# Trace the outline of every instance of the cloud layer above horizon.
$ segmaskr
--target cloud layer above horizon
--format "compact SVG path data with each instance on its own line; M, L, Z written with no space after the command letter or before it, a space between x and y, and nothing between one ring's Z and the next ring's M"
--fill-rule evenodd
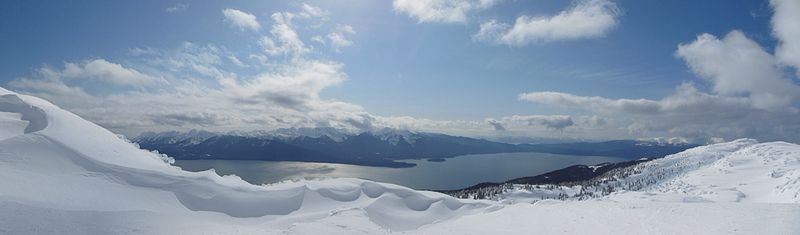
M771 0L771 5L776 12L772 22L776 37L781 43L776 50L775 55L771 54L739 30L733 30L721 38L705 33L701 34L692 42L678 45L675 56L683 60L691 71L711 85L710 91L701 91L695 84L687 82L676 88L673 94L660 100L638 99L613 99L601 97L590 97L558 92L533 92L520 94L519 99L524 101L579 109L618 119L628 119L627 127L631 133L659 133L684 137L699 142L715 139L729 139L749 137L765 140L783 140L798 141L800 130L800 86L796 84L797 76L786 71L800 71L800 66L793 62L794 45L800 42L800 38L792 37L800 33L800 27L788 28L798 23L794 16L800 14L800 5L790 0Z
M324 95L327 90L348 84L350 77L340 56L359 47L369 36L360 28L332 20L332 10L306 3L289 4L288 9L265 13L230 7L215 10L221 27L245 41L247 51L225 44L185 42L170 48L139 47L128 49L124 60L95 57L37 67L31 73L8 82L11 89L42 97L116 132L132 135L147 131L203 129L213 131L267 130L296 127L327 127L357 131L394 128L484 137L514 136L519 137L551 137L583 139L656 139L671 138L700 143L747 137L769 140L800 141L800 87L797 83L800 74L800 4L790 0L771 0L770 5L774 11L770 25L777 44L774 49L763 47L743 30L731 29L725 36L699 32L693 41L675 43L674 56L699 80L685 81L670 94L660 98L615 98L551 90L524 89L531 92L506 94L517 102L551 108L546 111L520 109L515 113L489 114L479 119L434 119L402 115L377 115L355 102L338 100ZM469 42L489 49L546 47L557 42L592 41L614 34L616 29L626 27L621 21L624 6L612 0L576 0L564 8L548 14L533 14L519 10L512 19L481 14L508 2L499 0L393 0L390 11L420 27L463 28ZM188 4L178 4L164 10L171 15L192 9Z

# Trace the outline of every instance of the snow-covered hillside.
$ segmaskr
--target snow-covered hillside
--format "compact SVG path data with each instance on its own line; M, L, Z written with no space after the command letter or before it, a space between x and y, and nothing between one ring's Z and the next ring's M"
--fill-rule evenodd
M174 234L225 233L364 234L399 232L427 234L576 233L642 234L667 233L717 234L724 233L796 234L800 229L800 206L798 196L800 181L800 146L787 143L757 143L751 139L697 148L638 166L623 179L611 179L605 183L649 181L636 187L637 191L615 191L607 196L581 201L513 200L496 201L456 199L440 193L417 191L400 186L355 179L337 179L291 182L263 186L251 185L234 176L221 177L210 171L196 173L183 171L169 164L170 158L143 150L107 130L38 98L19 94L0 88L0 233L23 234L96 234L139 233ZM513 196L517 199L532 195L520 191Z
M637 175L633 175L621 181L626 182L645 178L658 179L657 175L661 174L663 179L654 181L653 185L648 185L639 191L656 192L662 194L659 198L674 196L671 200L690 201L738 202L779 203L800 203L800 149L798 145L784 142L760 143L751 139L742 139L731 142L695 148L663 159L656 160L637 166L636 170L643 172ZM622 194L614 197L629 196L633 194Z
M503 185L478 191L483 195L489 194L500 200L519 201L532 201L549 198L581 200L600 198L628 201L642 199L648 201L687 202L748 202L771 203L800 203L800 145L782 142L760 143L752 139L741 139L730 142L698 147L673 155L632 166L613 170L592 180L556 185Z

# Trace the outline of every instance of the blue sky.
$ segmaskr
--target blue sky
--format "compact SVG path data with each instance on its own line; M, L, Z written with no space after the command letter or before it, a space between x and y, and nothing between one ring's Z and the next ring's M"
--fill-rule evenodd
M631 130L642 117L598 112L589 108L520 98L521 94L550 91L582 97L602 97L609 100L636 99L658 101L671 96L687 82L706 95L752 97L754 90L730 91L716 89L721 80L692 65L693 53L677 56L678 46L701 41L697 36L706 33L721 39L735 29L772 56L783 41L773 33L772 16L781 1L649 1L619 0L535 1L443 0L421 1L330 1L10 1L0 8L0 52L0 83L11 89L41 96L120 133L133 134L146 130L189 129L230 130L270 129L297 126L330 126L344 128L398 127L476 136L525 135L604 139L627 138L679 138L700 141L756 135L765 138L791 138L785 134L742 131L725 132L721 126L701 134L681 132L672 127L640 133ZM180 92L189 101L190 94L243 92L234 98L221 94L213 99L275 99L261 105L213 113L214 105L190 104L133 104L159 106L144 110L174 117L175 106L196 105L182 112L200 115L162 123L151 113L138 113L119 106L124 100L160 97ZM550 18L545 34L529 33L516 41L477 38L484 22L498 22L508 29L523 17L532 20ZM277 43L279 37L271 31L277 22L274 13L293 15L288 24L308 51L279 53L266 49L261 38L270 37ZM116 76L104 73L92 73L87 65L98 60L97 66L113 66L159 81L147 85L85 77ZM292 85L275 84L275 74L297 74L313 61L331 66L332 71L310 76L333 76ZM557 14L596 7L611 20L606 24L592 22L572 33L568 27L581 27L580 17L559 25ZM225 15L225 8L253 16L258 27L240 25ZM777 78L798 84L790 59L774 56L787 75ZM263 113L275 113L269 121L245 120L264 106ZM796 109L796 98L790 90L788 107L781 107L786 113ZM88 97L102 99L112 96L116 103L80 102ZM614 124L604 127L580 126L591 119ZM53 79L59 87L80 90L79 94L53 90ZM335 46L330 34L335 33L346 41L343 46ZM302 108L282 106L281 99L304 104ZM216 75L197 71L198 65L221 72ZM225 87L223 76L236 80L234 87ZM42 74L42 68L57 72L57 79ZM486 122L501 121L504 130L497 130ZM551 125L553 121L567 117L569 125ZM67 63L84 70L69 74ZM107 113L128 113L127 117L110 117ZM309 17L306 7L321 13ZM773 114L780 121L790 113ZM202 62L201 53L214 58ZM237 65L229 57L234 57L245 66ZM792 122L781 130L796 128ZM184 61L178 67L168 61ZM270 86L247 91L257 85ZM462 9L448 8L461 3ZM266 76L261 83L252 80Z

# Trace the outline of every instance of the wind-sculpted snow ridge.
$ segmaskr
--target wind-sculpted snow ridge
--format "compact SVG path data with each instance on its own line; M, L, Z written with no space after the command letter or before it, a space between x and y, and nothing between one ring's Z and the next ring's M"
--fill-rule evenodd
M18 135L42 130L43 128L47 126L47 121L43 110L25 103L15 95L11 94L0 87L0 118L4 118L0 126L0 140Z
M158 154L142 150L100 127L38 98L14 93L3 89L0 93L0 112L9 113L0 122L11 123L5 119L21 118L12 123L28 123L24 131L15 133L0 141L0 204L14 208L21 205L44 209L74 211L143 211L164 214L182 214L199 211L218 212L232 217L245 219L262 218L267 222L276 220L277 216L314 217L351 209L362 211L369 220L389 230L405 230L463 215L480 212L492 208L489 204L472 201L463 201L439 193L416 191L405 187L356 179L336 179L290 182L264 186L252 185L234 176L220 177L212 171L200 172L187 172L170 165ZM11 226L8 220L0 219L0 228Z

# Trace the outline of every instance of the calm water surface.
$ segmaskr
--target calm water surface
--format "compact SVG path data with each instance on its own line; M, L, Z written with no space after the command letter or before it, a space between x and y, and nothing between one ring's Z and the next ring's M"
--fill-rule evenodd
M345 177L360 178L397 184L418 189L454 189L466 187L483 182L500 182L519 177L536 175L576 164L584 164L589 165L607 162L618 162L626 159L610 157L561 155L541 153L501 153L499 154L488 154L466 155L448 159L444 162L430 162L426 160L405 160L405 162L416 163L417 167L407 168L396 168L374 167L340 164L280 161L276 162L264 161L218 160L179 160L174 164L190 171L201 171L214 168L217 173L222 175L235 174L247 181L256 184L266 184L295 179L307 179L333 177Z

